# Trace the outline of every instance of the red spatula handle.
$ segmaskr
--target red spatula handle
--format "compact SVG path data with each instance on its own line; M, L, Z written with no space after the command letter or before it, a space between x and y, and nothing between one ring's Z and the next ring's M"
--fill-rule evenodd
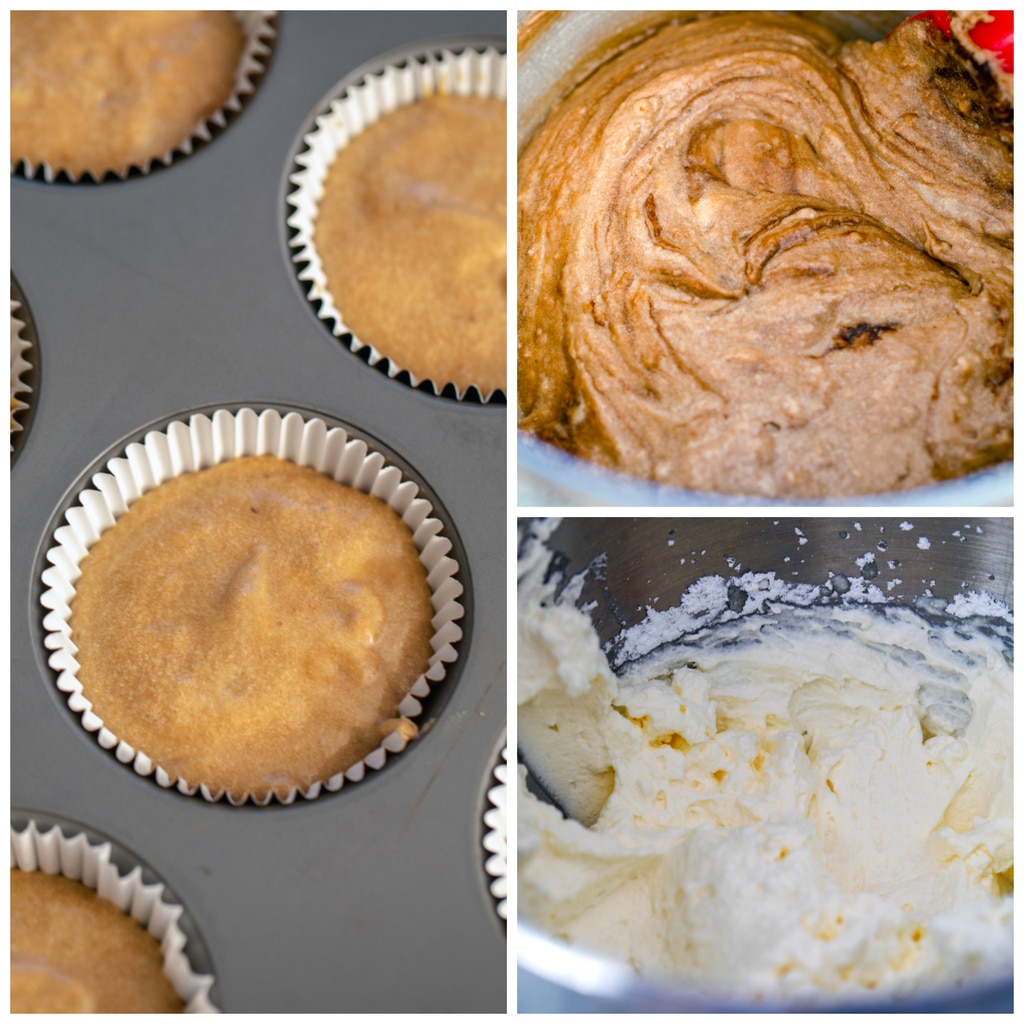
M992 20L980 22L971 29L969 34L977 45L993 54L1004 71L1013 74L1013 10L987 12ZM948 38L951 34L949 11L924 11L907 20L923 20L931 22Z

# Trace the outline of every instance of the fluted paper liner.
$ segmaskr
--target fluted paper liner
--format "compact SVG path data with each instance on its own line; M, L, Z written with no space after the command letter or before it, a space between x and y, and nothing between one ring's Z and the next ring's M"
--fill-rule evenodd
M198 142L206 143L211 141L214 132L224 128L229 116L240 111L245 101L256 89L255 79L265 71L266 63L276 32L273 19L277 12L233 11L242 29L244 38L243 49L236 72L233 88L227 99L218 110L197 122L187 137L165 153L153 157L141 164L134 164L122 169L112 168L94 175L90 172L76 172L45 162L36 164L24 158L16 159L13 153L11 163L12 171L22 166L26 178L37 178L41 174L46 182L53 183L62 172L74 183L86 177L101 181L110 172L123 180L134 170L147 175L157 163L168 167L177 160L191 155Z
M97 472L54 534L55 546L46 552L51 566L41 574L45 589L40 601L50 612L44 617L45 643L50 650L49 664L58 674L56 682L86 730L95 734L99 744L141 775L152 775L161 786L214 801L224 798L236 805L249 800L265 806L275 799L273 792L260 800L248 793L238 799L204 780L173 777L141 751L111 732L94 712L79 680L70 608L83 557L100 536L141 495L180 473L203 469L240 456L270 454L323 472L334 480L382 500L401 518L412 534L431 592L433 633L428 667L398 706L398 715L412 720L423 710L420 702L447 673L446 666L457 658L456 643L461 639L462 585L456 577L459 566L449 555L452 545L417 485L361 440L317 418L268 408L259 412L248 408L234 412L221 410L170 423L165 430L149 432L141 443L130 443L123 455L109 460L105 472ZM350 767L303 790L294 787L280 802L292 803L298 795L314 800L325 789L333 792L383 766L389 754L401 752L407 743L399 732L391 732L375 750Z
M165 885L159 882L148 884L143 881L141 866L137 865L124 876L111 859L112 843L94 844L81 832L68 835L57 825L42 832L33 819L22 832L11 827L11 867L24 871L42 871L51 875L59 875L83 884L133 918L157 940L162 951L164 972L189 1013L219 1013L209 998L214 976L195 973L185 950L187 939L178 922L185 910L165 897Z
M495 900L497 913L502 919L506 919L508 886L507 871L507 748L503 748L499 762L495 765L493 773L496 784L487 791L487 798L490 806L483 816L486 831L483 841L483 847L490 854L485 863L485 871L491 876L490 891Z
M378 73L369 73L346 87L343 83L341 94L329 99L326 111L315 118L314 128L303 137L301 149L294 162L302 168L288 179L297 187L287 198L294 210L286 221L295 233L289 244L293 247L293 262L300 266L298 277L305 286L310 303L319 303L318 314L336 337L350 336L349 347L355 353L367 348L368 362L372 367L383 361L389 378L405 372L414 387L426 382L437 395L450 384L461 401L473 389L486 402L499 392L500 388L483 393L475 384L463 389L444 379L421 378L357 335L348 327L331 294L314 241L315 225L327 173L339 151L369 126L397 108L436 94L506 99L506 56L491 46L479 51L470 45L435 51L427 43L409 50L405 61L384 64Z
M21 302L11 298L11 434L22 431L23 427L18 421L17 414L29 406L20 396L30 393L31 389L23 378L32 369L27 357L32 344L23 334L27 326L17 315L21 309Z

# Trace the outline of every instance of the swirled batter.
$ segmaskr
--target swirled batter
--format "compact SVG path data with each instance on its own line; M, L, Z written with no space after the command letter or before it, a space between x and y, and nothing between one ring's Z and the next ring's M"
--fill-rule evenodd
M925 485L1012 457L1012 109L987 71L925 21L907 22L882 43L841 43L829 30L799 17L762 13L719 16L664 26L614 54L557 105L521 155L519 170L519 398L521 427L581 457L659 482L718 492L805 498L879 492Z

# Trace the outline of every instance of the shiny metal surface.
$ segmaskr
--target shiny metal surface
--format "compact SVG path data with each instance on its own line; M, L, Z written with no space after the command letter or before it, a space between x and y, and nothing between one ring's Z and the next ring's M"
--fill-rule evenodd
M649 604L662 610L678 603L680 595L698 578L710 574L729 576L747 571L775 571L779 578L796 583L826 583L832 572L854 578L863 575L857 561L872 555L878 575L870 580L895 602L908 604L924 593L949 600L964 590L985 591L1003 603L1013 604L1012 519L983 517L833 518L799 516L791 518L758 517L576 518L565 518L547 542L567 578L585 569L598 554L607 556L606 569L589 574L581 593L580 606L594 605L591 615L602 643L643 620Z
M924 517L749 517L565 518L545 542L552 552L551 569L567 580L591 566L576 603L588 610L603 645L644 618L649 605L662 610L678 605L681 594L698 578L711 574L729 577L749 571L769 572L794 583L826 583L832 574L867 579L895 603L908 604L925 595L947 602L966 592L983 592L1013 607L1013 518L929 515ZM630 968L553 940L520 921L518 926L519 1012L650 1012L793 1011L794 1005L751 1005L640 979ZM930 991L898 1004L879 1000L815 1006L825 1010L905 1012L1003 1012L1012 1010L1013 978L1001 978L956 991ZM521 537L534 531L536 521L520 520Z
M583 1013L667 1013L724 1012L745 1013L793 1012L799 1009L790 1004L762 1002L755 1007L737 1000L700 994L642 981L628 969L599 957L579 953L549 939L522 923L519 928L518 1009L520 1013L546 1012ZM926 994L899 1004L877 999L815 1007L815 1009L836 1012L882 1012L886 1013L965 1012L1007 1013L1013 1010L1012 978L957 992Z

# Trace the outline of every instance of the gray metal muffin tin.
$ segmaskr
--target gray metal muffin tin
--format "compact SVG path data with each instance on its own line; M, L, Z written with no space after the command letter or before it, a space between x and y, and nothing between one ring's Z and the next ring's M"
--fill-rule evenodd
M438 36L506 33L506 12L281 13L267 71L240 114L211 143L168 167L122 182L70 185L11 179L12 271L34 322L37 375L29 426L11 468L11 808L76 822L111 837L155 871L181 899L209 955L216 978L213 1000L225 1012L505 1012L507 943L483 867L482 818L506 726L506 407L443 399L393 380L349 351L316 316L296 278L287 241L285 194L300 131L324 95L354 68L395 47ZM95 469L149 426L203 407L293 407L323 416L382 449L424 486L455 543L466 593L460 657L426 703L419 738L376 773L333 794L287 806L235 808L166 790L121 764L82 729L56 689L42 640L41 573L57 517Z

